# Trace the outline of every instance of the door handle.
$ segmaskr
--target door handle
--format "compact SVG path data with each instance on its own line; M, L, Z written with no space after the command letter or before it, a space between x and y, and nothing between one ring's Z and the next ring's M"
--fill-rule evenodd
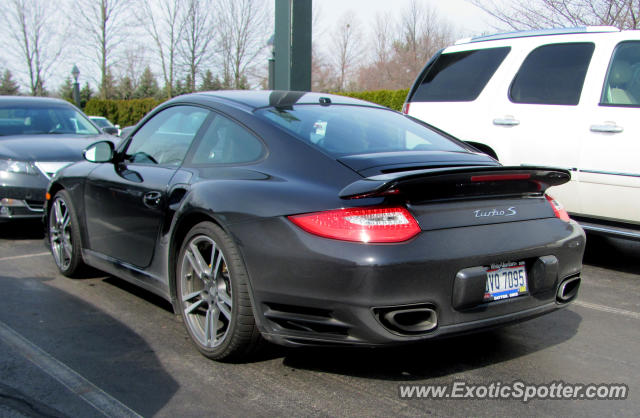
M592 132L607 133L620 133L624 131L623 127L616 125L615 122L605 122L604 124L596 125L591 125L590 129Z
M161 199L162 195L161 193L156 191L155 191L144 193L143 200L144 205L150 208L155 208L159 206Z
M493 124L495 125L504 126L516 126L520 124L520 121L516 119L511 116L507 116L503 118L497 118L493 120Z

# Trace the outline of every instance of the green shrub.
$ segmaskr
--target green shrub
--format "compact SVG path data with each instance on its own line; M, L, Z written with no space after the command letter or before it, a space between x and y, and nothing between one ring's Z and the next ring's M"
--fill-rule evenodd
M134 125L139 121L150 111L162 102L152 98L144 99L118 100L110 100L92 99L87 102L84 111L87 115L98 116L103 116L109 119L113 124L118 124L122 127ZM400 111L408 93L408 89L402 89L400 90L384 90L357 92L339 92L335 94L356 98L368 101L396 110Z
M395 110L400 111L408 93L408 89L403 89L399 90L380 90L374 91L352 92L337 92L336 94L360 99L372 102Z
M84 111L87 115L98 116L103 116L107 118L114 124L118 124L122 127L134 125L161 102L152 98L145 99L119 100L110 100L92 99L87 102Z

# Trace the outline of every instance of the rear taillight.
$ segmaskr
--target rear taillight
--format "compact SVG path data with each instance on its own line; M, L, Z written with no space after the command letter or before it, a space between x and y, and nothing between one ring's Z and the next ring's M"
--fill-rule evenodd
M546 198L549 202L553 210L555 215L560 219L566 222L567 222L571 221L569 215L562 205L562 204L549 195L545 195Z
M402 109L402 113L406 114L407 115L409 114L410 102L405 102L403 105Z
M288 218L295 224L304 230L312 234L333 239L366 243L385 243L400 242L408 240L420 232L420 228L417 222L407 209L402 207L371 207L369 208L348 208L290 216Z

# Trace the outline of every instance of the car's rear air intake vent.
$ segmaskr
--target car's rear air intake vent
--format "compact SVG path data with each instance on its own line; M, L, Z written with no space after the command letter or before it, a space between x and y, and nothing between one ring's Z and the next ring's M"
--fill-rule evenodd
M269 303L265 303L266 308L264 314L265 317L280 327L288 330L337 335L347 335L350 325L332 317L330 310L290 305Z

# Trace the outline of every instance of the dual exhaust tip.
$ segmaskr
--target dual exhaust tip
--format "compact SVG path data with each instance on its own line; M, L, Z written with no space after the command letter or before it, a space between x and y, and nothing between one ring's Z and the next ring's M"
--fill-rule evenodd
M438 317L434 305L414 305L412 306L402 306L378 308L373 308L376 316L383 326L393 332L405 335L415 335L424 334L434 330L438 324ZM566 303L572 300L577 296L581 281L581 277L577 276L563 281L558 288L556 295L556 300L561 303Z
M402 306L379 308L374 309L376 316L385 328L395 333L405 335L414 335L426 333L435 329L438 325L437 318L437 313L434 306L430 305L415 305L411 306Z
M558 289L556 296L556 300L561 303L565 303L570 301L576 297L580 286L581 280L582 279L578 276L567 279L561 283Z

